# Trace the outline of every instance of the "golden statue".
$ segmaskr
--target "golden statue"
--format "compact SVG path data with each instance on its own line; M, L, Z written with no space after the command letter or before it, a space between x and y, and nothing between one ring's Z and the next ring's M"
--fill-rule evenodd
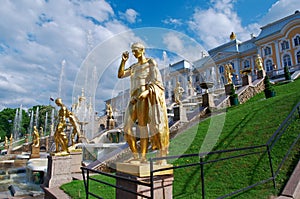
M44 136L44 132L43 127L40 127L40 135L43 136Z
M8 138L9 137L5 136L4 148L7 149L8 149Z
M236 39L236 35L233 31L232 33L231 31L230 40L235 40Z
M10 145L14 144L13 143L13 135L11 133L10 140Z
M73 130L71 136L72 146L74 146L76 142L75 139L76 134L78 139L81 135L80 127L78 123L78 118L70 111L68 110L66 111L67 113L66 117L68 118L70 123L72 124Z
M113 117L113 112L111 104L107 103L106 105L107 109L106 107L106 113L108 117L108 119L112 119Z
M255 65L258 71L263 70L263 61L259 54L257 54L257 58L255 60Z
M143 163L147 162L146 155L149 141L151 142L153 150L159 149L158 156L161 157L167 156L169 144L169 130L166 105L163 86L160 72L154 59L145 57L145 47L140 43L134 43L131 47L133 55L137 59L136 63L132 64L129 68L125 69L125 64L129 57L129 52L123 52L121 61L118 72L118 78L130 77L131 85L130 94L131 98L126 110L124 124L125 138L133 154L134 160L138 160ZM137 143L137 137L132 130L133 125L138 122L140 142L140 151L138 150ZM157 164L165 164L167 161L161 161ZM150 130L148 133L148 125Z
M32 143L34 147L39 147L40 143L40 136L38 130L36 126L34 126L34 129L32 137L33 140Z
M176 86L174 90L174 99L176 104L181 104L182 92L183 94L184 90L180 85L180 84L179 80L176 84Z
M227 84L232 84L232 77L233 77L232 73L235 72L235 71L232 66L231 64L225 64L225 72L224 74L227 81Z
M59 118L59 121L57 125L56 130L54 134L54 139L56 146L56 154L59 155L67 155L69 154L68 145L68 140L67 136L65 132L66 124L67 111L68 111L65 105L63 104L61 99L59 98L58 97L55 101L56 105L61 107L58 114Z

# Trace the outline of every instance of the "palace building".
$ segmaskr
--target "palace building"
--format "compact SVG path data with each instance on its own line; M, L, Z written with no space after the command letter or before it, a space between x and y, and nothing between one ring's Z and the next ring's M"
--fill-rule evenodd
M166 92L166 100L168 104L172 103L172 95L177 82L180 82L181 87L186 91L183 96L187 97L191 96L187 92L192 81L192 85L195 90L195 95L203 92L200 87L201 83L206 82L213 83L214 87L212 89L221 90L226 83L225 74L225 64L231 64L234 70L233 84L240 85L242 76L241 71L249 69L253 81L257 79L255 64L255 60L259 54L262 59L264 69L269 77L274 80L280 80L284 74L283 69L286 65L291 73L300 72L300 12L296 11L295 13L261 27L261 31L258 36L251 35L250 39L242 42L238 40L238 36L233 33L229 36L229 42L216 47L208 51L209 56L204 54L196 61L190 62L183 60L169 66L161 70ZM106 101L118 110L120 115L127 105L129 94L128 89L115 97Z

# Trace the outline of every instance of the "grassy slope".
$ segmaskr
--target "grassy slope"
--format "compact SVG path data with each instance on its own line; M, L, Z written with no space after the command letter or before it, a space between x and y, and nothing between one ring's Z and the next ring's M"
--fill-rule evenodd
M210 145L216 150L220 150L257 145L265 144L300 99L300 80L275 87L278 96L266 100L263 93L259 94L244 104L227 109L225 113L213 117L205 120L173 139L170 146L170 155L198 153L210 149ZM251 156L204 165L205 181L205 187L207 198L214 198L270 177L269 162L265 155L260 154ZM201 198L201 192L200 171L198 167L191 168L177 169L174 173L175 177L173 191L174 198ZM284 185L291 171L290 164L296 162L299 158L299 142L291 157L276 179L278 189L274 189L272 182L259 186L233 198L265 198L272 194L278 194ZM272 151L273 161L276 169L286 150L286 146L290 144L294 137L298 135L299 122L293 123L293 125L274 147ZM80 195L84 198L84 190L82 181L78 181L64 185L62 188L67 191L74 198L78 198L78 189L82 190ZM100 189L99 185L95 185L91 182L93 193L95 189L101 192L108 191L107 198L114 198L114 191L107 187ZM188 159L179 159L172 162L175 165L180 165L197 161L198 158L190 158ZM209 130L209 135L213 135L210 140L203 146L203 140ZM224 155L214 155L205 160L210 160L224 157ZM220 135L217 130L221 128L222 130Z

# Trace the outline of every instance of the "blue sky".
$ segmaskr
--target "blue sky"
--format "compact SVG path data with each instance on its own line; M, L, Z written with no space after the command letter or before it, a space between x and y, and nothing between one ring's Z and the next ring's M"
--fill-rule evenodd
M261 27L269 23L294 13L296 9L300 10L298 0L166 0L143 0L139 1L131 0L97 0L93 1L67 0L2 0L0 10L0 61L0 108L7 107L15 108L20 106L27 107L40 104L49 104L49 98L61 96L68 107L77 95L74 91L75 82L83 76L88 76L82 70L89 54L96 52L95 48L101 48L101 44L125 32L129 33L115 45L110 46L94 58L95 70L103 69L105 75L96 82L97 92L95 101L97 110L103 110L103 101L123 90L117 85L126 83L116 79L116 72L120 58L119 51L128 50L131 43L141 39L151 47L150 41L138 34L137 28L142 28L145 34L149 33L147 27L163 28L170 31L160 40L170 52L175 52L185 56L189 56L196 60L200 56L191 46L186 46L175 31L198 43L206 50L213 48L229 41L230 32L235 32L239 40L244 41L250 39L250 34L258 35ZM178 60L171 56L163 58L162 54L156 58L159 63L173 63ZM106 58L105 53L115 55L106 65L102 65ZM87 79L93 79L90 75ZM105 54L99 58L101 53Z

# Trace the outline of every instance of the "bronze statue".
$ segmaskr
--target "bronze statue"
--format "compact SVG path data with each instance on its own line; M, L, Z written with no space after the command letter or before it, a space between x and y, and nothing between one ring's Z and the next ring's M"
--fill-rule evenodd
M32 145L35 147L39 147L40 145L40 136L38 130L36 126L34 126L33 136L32 134L33 137L32 138L33 142L32 140Z
M143 163L147 162L146 156L148 145L150 140L153 150L159 149L158 156L162 157L167 155L169 144L169 130L166 105L163 86L160 72L154 59L145 57L145 47L140 43L134 43L131 47L133 55L137 59L136 63L132 64L129 68L125 69L125 64L129 57L129 52L123 52L121 61L118 72L118 78L130 77L131 85L130 96L131 98L125 114L124 124L125 138L133 154L134 160L138 160ZM138 150L137 143L137 138L132 129L133 125L137 122L140 135L140 151ZM157 164L165 164L166 161L161 161ZM150 130L148 133L148 125Z
M67 109L60 98L57 98L55 101L56 105L61 107L58 114L59 118L59 121L57 125L56 130L54 134L54 139L56 146L56 153L59 155L67 155L69 154L68 145L68 140L67 136L65 132L66 125Z
M182 92L183 94L184 90L180 85L180 83L179 80L176 84L176 86L174 90L174 95L175 103L177 104L181 104Z

